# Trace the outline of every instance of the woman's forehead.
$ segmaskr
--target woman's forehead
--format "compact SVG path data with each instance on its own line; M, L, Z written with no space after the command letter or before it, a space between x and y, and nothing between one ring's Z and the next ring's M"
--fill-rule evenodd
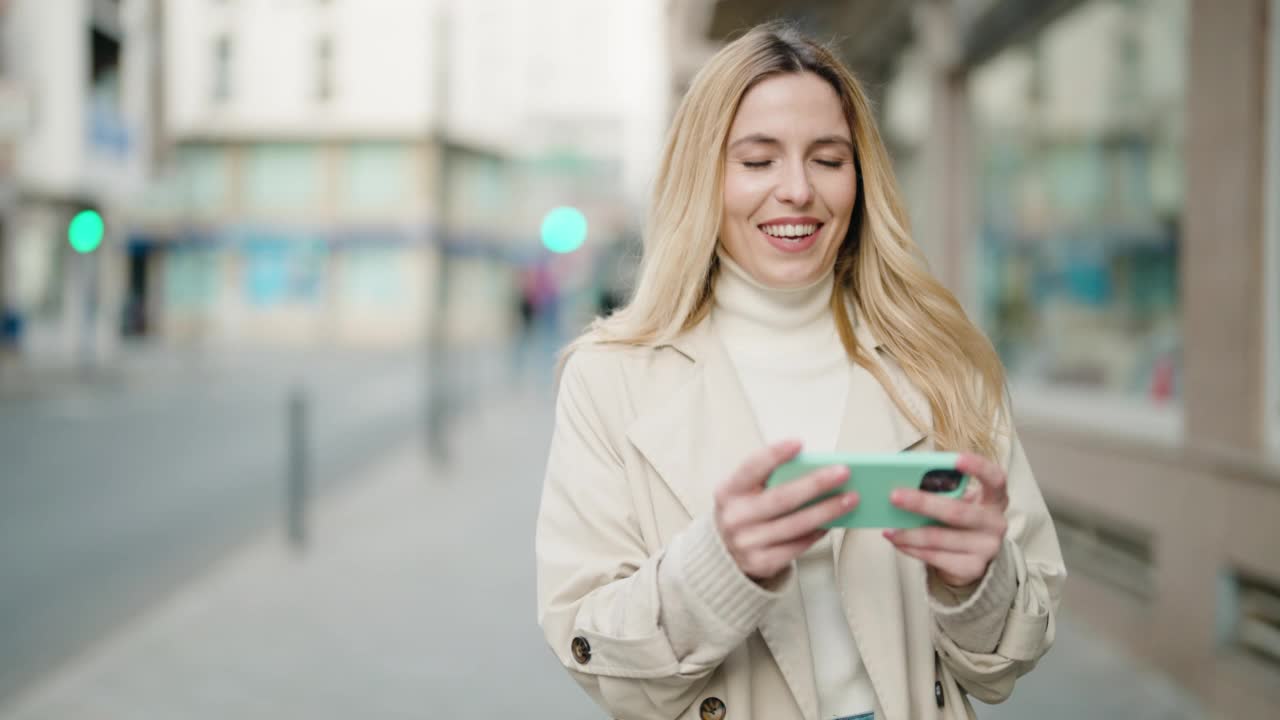
M782 142L801 140L808 141L822 137L835 136L850 139L850 132L840 99L828 82L811 73L790 73L765 79L749 90L740 104L730 131L729 144L753 137L775 139Z

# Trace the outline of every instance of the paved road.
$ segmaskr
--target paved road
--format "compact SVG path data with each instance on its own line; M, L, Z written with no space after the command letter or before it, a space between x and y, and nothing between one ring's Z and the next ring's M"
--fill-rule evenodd
M253 533L277 522L282 511L285 452L285 398L290 387L305 387L311 402L313 464L320 487L346 475L355 464L402 440L419 426L423 368L414 353L250 353L193 355L141 354L126 367L87 383L57 383L34 392L9 392L0 398L0 648L0 698L6 697L197 573Z

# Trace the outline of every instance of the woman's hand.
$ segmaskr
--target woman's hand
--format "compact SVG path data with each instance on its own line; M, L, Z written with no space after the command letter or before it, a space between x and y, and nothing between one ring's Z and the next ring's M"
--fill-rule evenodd
M947 527L935 526L905 530L887 530L883 533L900 551L926 563L940 580L952 587L965 587L981 580L991 562L999 552L1008 526L1005 514L1008 504L1005 473L997 464L976 455L962 454L955 468L977 480L976 486L972 483L962 498L954 499L914 489L895 489L890 501L899 508L940 520Z
M796 441L784 441L765 448L752 455L726 480L715 490L715 520L717 529L728 551L744 574L763 585L789 566L791 562L825 534L822 525L852 510L858 502L856 493L841 494L801 510L797 509L821 495L836 489L848 479L848 469L841 465L816 470L792 481L769 489L765 488L766 480L774 469L797 454L802 446Z

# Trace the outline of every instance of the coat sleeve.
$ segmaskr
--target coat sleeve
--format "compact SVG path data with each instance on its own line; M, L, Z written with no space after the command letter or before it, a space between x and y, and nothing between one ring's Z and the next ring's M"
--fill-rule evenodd
M658 552L648 552L636 519L636 509L618 444L625 441L619 414L606 405L617 396L609 390L621 381L620 368L607 351L578 351L566 364L557 398L556 417L536 530L539 623L553 652L570 674L613 718L676 718L692 704L725 657L754 631L782 590L766 591L741 573L721 543L711 517L697 518Z
M1010 420L1001 447L1009 494L1008 529L1002 548L975 590L966 597L931 578L930 589L934 620L934 644L940 658L968 693L986 703L998 703L1010 697L1016 679L1031 670L1052 645L1055 632L1055 618L1066 573L1055 529L1022 447Z

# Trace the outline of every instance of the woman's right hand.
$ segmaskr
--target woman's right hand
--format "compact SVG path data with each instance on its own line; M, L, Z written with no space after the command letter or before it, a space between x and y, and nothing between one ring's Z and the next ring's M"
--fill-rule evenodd
M797 511L808 502L841 486L849 476L845 466L826 467L781 485L766 489L766 480L775 468L794 457L802 447L798 441L783 441L765 448L752 455L726 480L715 490L715 518L717 529L728 551L744 574L763 585L790 566L791 562L825 534L822 525L852 510L858 502L857 493L843 493Z

